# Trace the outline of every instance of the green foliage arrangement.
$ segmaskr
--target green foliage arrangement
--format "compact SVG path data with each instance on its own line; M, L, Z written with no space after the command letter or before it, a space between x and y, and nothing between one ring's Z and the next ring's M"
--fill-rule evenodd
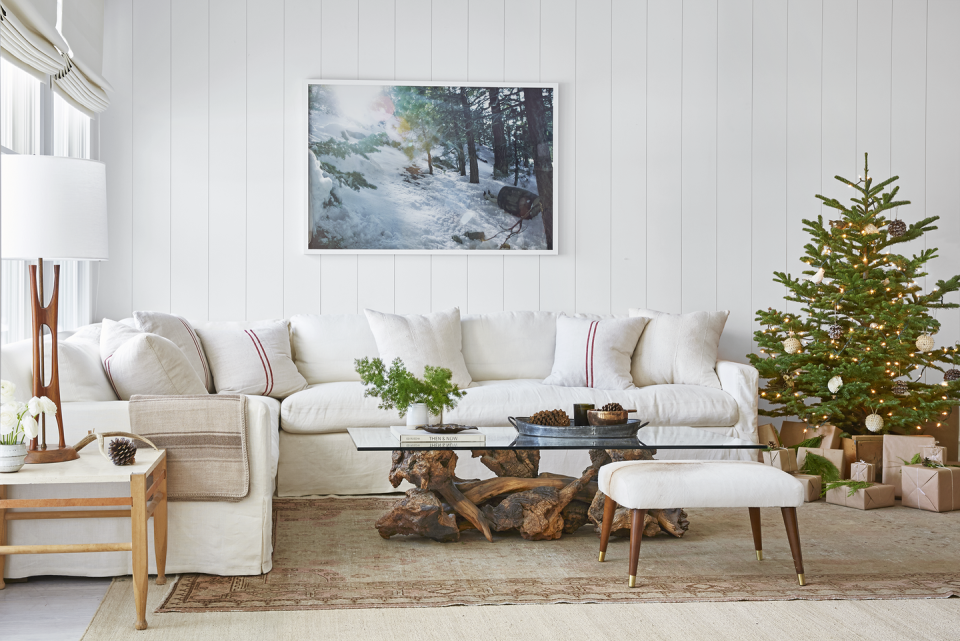
M790 447L796 450L802 447L805 448L819 448L822 442L823 437L822 435L818 435L802 441L796 445Z
M826 493L829 490L840 487L844 487L848 488L847 496L849 497L854 495L859 489L867 489L873 485L873 483L861 481L843 480L841 481L833 481L825 484L822 495Z
M364 396L377 397L381 401L378 407L385 410L397 409L401 417L405 417L406 413L410 406L416 403L424 403L432 414L442 417L443 411L454 409L459 401L466 393L451 381L452 373L448 368L426 366L423 379L418 378L407 370L400 358L395 359L388 370L380 358L370 358L355 359L355 369L360 376L362 384L369 386Z
M823 483L826 485L832 482L840 481L840 472L836 465L827 459L814 453L808 452L805 457L804 464L800 470L802 473L821 476Z

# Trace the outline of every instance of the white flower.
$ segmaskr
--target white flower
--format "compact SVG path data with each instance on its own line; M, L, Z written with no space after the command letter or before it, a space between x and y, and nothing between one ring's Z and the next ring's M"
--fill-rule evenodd
M55 416L57 412L57 404L47 397L43 396L45 397L40 397L39 402L42 412L50 416Z
M829 380L828 384L828 388L830 392L835 394L840 388L843 384L842 378L839 376L835 376Z
M25 415L22 420L22 424L23 430L27 439L37 438L39 430L38 423L34 417L29 415Z
M35 397L30 398L27 404L30 416L36 416L42 413L43 409L39 398L34 396Z
M18 422L18 415L16 403L4 403L0 409L0 434L5 435L12 433L17 428Z
M13 401L15 397L16 385L9 381L3 379L0 383L0 403L7 403Z

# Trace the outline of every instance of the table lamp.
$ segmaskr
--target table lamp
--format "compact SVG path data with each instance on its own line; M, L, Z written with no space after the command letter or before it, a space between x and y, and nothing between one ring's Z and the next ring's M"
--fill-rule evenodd
M48 396L57 406L56 420L59 432L58 445L47 444L45 418L41 418L41 432L28 445L27 463L50 463L77 459L77 452L65 444L58 375L57 315L58 310L59 265L55 265L52 294L48 305L44 306L43 273L43 258L65 260L107 260L108 254L106 180L105 164L95 161L53 156L4 154L0 159L0 257L7 259L38 260L38 265L30 265L30 294L32 313L34 396ZM49 380L45 386L44 325L51 335L51 354Z

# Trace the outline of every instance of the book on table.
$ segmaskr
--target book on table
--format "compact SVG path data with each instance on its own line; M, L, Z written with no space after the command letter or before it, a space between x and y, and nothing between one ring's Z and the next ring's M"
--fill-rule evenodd
M401 443L485 443L485 435L476 428L470 428L457 433L440 434L405 426L391 426L391 433L399 439Z

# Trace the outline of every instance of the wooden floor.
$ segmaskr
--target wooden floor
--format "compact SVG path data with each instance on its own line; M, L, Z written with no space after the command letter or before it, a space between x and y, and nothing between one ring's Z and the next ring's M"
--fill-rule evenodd
M2 637L4 641L78 641L96 612L111 582L111 578L47 577L35 577L23 582L7 582L6 588L0 591L0 621L3 631Z

